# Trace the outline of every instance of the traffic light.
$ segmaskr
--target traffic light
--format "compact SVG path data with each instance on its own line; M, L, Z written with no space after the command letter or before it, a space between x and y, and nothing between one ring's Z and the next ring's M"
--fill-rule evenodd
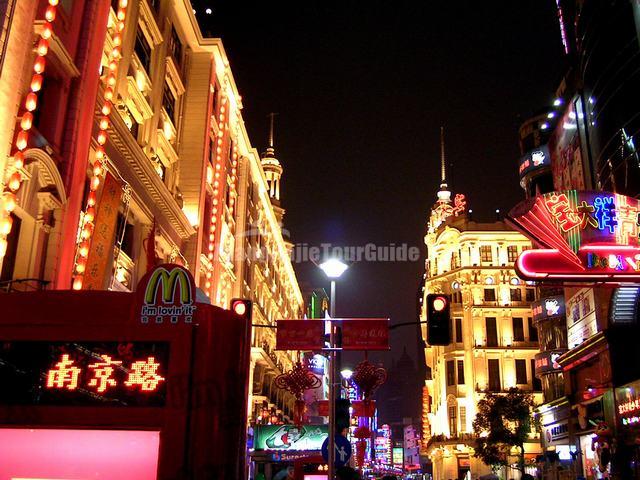
M344 398L336 399L335 408L335 419L336 433L341 433L345 428L349 428L350 424L350 408L351 404L349 400Z
M450 295L440 294L428 294L426 298L427 337L427 343L430 345L449 345L451 342L450 319Z
M249 320L251 320L252 314L252 300L235 298L231 300L231 309L236 315L247 318Z

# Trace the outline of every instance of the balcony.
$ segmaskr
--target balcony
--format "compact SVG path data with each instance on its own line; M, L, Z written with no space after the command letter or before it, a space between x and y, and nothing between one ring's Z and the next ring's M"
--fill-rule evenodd
M0 293L30 292L46 290L50 282L44 279L30 278L25 279L14 279L0 282Z
M115 259L115 271L113 280L110 289L114 291L127 292L132 292L135 263L125 252L116 248L114 253Z
M511 349L509 350L523 349L527 350L532 349L539 350L539 344L537 340L514 341L511 337L506 336L498 339L494 338L475 338L475 349Z
M433 446L457 444L464 444L474 446L477 436L473 433L460 433L454 436L442 435L443 434L431 436L428 441L426 447L427 449Z

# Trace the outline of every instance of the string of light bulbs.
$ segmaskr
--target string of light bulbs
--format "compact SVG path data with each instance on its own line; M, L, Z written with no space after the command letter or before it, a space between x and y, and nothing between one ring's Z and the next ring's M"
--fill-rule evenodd
M129 0L118 0L117 21L115 28L115 32L112 39L113 47L109 55L108 71L103 80L105 85L104 96L99 123L99 129L96 139L97 145L93 162L93 169L89 187L90 187L85 209L81 216L79 228L79 237L76 250L72 289L77 290L82 289L84 275L92 237L97 208L97 192L105 172L106 159L105 146L107 139L107 130L110 125L110 117L113 107L113 100L116 95L115 90L118 69L122 54L122 38L125 25L126 12Z
M26 96L24 102L24 110L20 123L20 130L16 136L15 143L16 150L13 154L13 165L5 185L6 190L0 193L0 260L6 255L8 242L7 238L12 229L13 220L11 215L17 205L17 194L23 182L23 170L25 162L24 153L28 145L30 131L33 125L34 113L38 106L38 95L42 88L44 79L43 74L46 67L46 57L49 50L50 40L53 35L53 23L56 17L56 11L59 0L49 0L45 13L45 20L35 49L36 55L32 69L33 73L29 88L29 92Z
M215 250L219 205L220 182L222 166L222 157L225 131L227 126L227 97L223 94L219 111L219 116L218 130L216 140L216 147L215 163L213 167L213 174L211 179L213 192L212 199L208 241L208 252L207 257L209 261L209 266L205 275L206 279L205 286L210 298L213 298L213 276L214 270Z

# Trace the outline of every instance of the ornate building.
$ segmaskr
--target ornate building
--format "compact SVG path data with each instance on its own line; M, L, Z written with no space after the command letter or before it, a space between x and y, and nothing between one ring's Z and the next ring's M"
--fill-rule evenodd
M214 304L227 308L232 297L246 297L254 301L254 323L272 325L276 318L301 318L304 304L280 225L279 183L275 191L271 171L250 142L242 117L242 102L221 39L203 37L189 0L134 0L90 1L16 0L2 3L0 94L2 98L0 132L0 285L6 291L41 289L90 289L133 290L150 265L165 262L179 263L190 268L202 293ZM264 328L253 331L257 391L280 411L286 411L291 402L270 386L268 377L294 365L290 352L274 352L275 338L272 329Z
M423 306L428 293L451 294L451 321L452 343L446 346L427 346L424 350L427 372L423 402L423 431L422 454L429 457L433 465L434 479L463 478L469 471L474 478L480 475L491 473L491 469L473 456L474 437L472 425L476 412L477 403L485 392L501 392L513 387L533 392L537 403L541 401L541 388L535 376L535 355L538 351L538 337L532 318L531 303L536 300L536 289L519 280L514 270L514 263L519 253L531 245L522 234L512 230L502 221L480 223L472 221L462 208L462 197L458 196L458 204L452 204L445 177L443 145L442 164L442 180L437 202L432 211L426 236L427 254L424 288L421 295ZM539 443L532 432L531 443L526 444L526 456L531 461L540 450ZM426 340L426 327L423 323L422 337ZM423 322L426 314L423 307L420 314Z

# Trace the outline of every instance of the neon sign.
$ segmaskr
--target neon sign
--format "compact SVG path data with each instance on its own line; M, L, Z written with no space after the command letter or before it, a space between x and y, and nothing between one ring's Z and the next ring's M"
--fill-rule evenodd
M532 171L538 170L543 167L550 165L550 157L548 147L544 145L526 153L520 160L519 171L520 178L522 178Z
M534 250L527 250L520 255L516 263L516 268L520 277L529 280L557 279L564 280L599 280L611 282L640 279L640 245L639 241L640 221L640 208L638 200L613 193L570 190L542 195L521 203L510 212L509 219L516 227L545 248Z
M149 357L145 360L137 361L132 363L129 369L124 369L126 375L125 386L134 388L139 387L141 391L150 392L155 391L165 378L159 375L157 371L161 365L157 363L154 357ZM69 358L69 354L63 354L53 368L49 369L46 375L47 379L46 388L74 390L79 387L79 379L84 370L75 366L75 361ZM87 381L87 387L94 387L96 391L101 393L118 385L117 381L114 377L114 366L122 365L122 361L113 361L109 355L100 355L101 361L88 365L88 369L93 371L92 377Z
M169 344L157 342L66 342L11 341L3 343L0 352L0 384L13 387L0 390L0 404L144 406L164 406L167 389L167 375L169 364Z

